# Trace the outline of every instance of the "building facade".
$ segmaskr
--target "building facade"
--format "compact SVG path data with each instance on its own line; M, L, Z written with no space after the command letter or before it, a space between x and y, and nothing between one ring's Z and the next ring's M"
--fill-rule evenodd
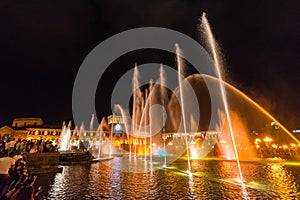
M15 118L12 123L11 126L5 126L1 128L0 129L0 136L2 137L19 139L24 140L32 140L30 139L38 140L40 139L52 141L58 141L61 133L61 127L57 126L45 126L43 120L40 118Z

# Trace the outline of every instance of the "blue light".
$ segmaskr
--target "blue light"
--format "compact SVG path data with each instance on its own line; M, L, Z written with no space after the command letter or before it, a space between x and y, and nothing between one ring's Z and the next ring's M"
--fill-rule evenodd
M166 156L166 151L165 150L161 150L159 153L159 156Z
M120 124L116 124L114 128L116 132L118 132L122 131L122 126Z

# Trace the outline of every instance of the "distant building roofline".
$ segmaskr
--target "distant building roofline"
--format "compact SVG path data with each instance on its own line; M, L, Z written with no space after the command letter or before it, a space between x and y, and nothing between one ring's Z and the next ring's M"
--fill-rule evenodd
M38 117L21 117L19 118L14 118L13 121L18 121L31 120L39 120L43 121L43 119Z

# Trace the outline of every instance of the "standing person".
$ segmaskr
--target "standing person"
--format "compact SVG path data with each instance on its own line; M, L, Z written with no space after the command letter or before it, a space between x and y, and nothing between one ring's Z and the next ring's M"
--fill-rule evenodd
M5 187L8 183L9 179L9 169L15 164L15 160L11 157L14 155L10 154L10 156L8 156L0 158L0 194L2 197L2 193Z
M38 152L41 153L42 153L44 148L43 144L44 146L43 142L44 143L42 139L40 141L39 139L38 146Z
M34 176L33 179L28 179L24 182L23 186L18 189L11 197L10 199L13 200L33 200L37 198L38 196L42 191L43 190L39 187L36 191L34 187L35 186L33 186L36 180L37 176Z
M21 152L21 139L19 138L16 143L15 148L16 152Z
M8 140L5 140L5 154L8 155L8 153L10 145L9 142L10 144L10 139L6 139Z
M20 146L20 150L21 152L25 152L26 150L26 140L22 140Z
M3 157L5 152L5 144L4 140L0 139L0 157Z
M12 140L12 141L9 142L8 153L9 154L14 151L16 142L14 137Z
M28 186L24 188L23 189L15 199L16 200L34 200L34 187L32 186Z

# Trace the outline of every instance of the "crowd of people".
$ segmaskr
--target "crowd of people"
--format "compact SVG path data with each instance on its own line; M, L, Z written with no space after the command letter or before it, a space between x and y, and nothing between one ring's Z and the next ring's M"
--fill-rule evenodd
M10 140L9 138L5 138L1 140L0 141L0 156L6 154L8 155L9 154L12 152L21 153L25 152L30 153L36 153L51 152L58 151L58 145L53 143L52 141L46 141L41 139L39 140L23 140L19 139L17 140L14 138Z
M264 158L276 157L280 157L284 159L299 159L300 157L300 149L299 147L295 148L281 148L267 147L263 147L261 148L257 148L257 155L258 153L259 157Z
M55 145L53 146L50 142L38 141L24 141L12 139L12 140L4 138L3 140L0 140L0 200L32 200L36 199L43 189L39 188L35 189L34 184L37 177L32 175L27 167L22 155L24 153L31 153L42 152L57 151Z

